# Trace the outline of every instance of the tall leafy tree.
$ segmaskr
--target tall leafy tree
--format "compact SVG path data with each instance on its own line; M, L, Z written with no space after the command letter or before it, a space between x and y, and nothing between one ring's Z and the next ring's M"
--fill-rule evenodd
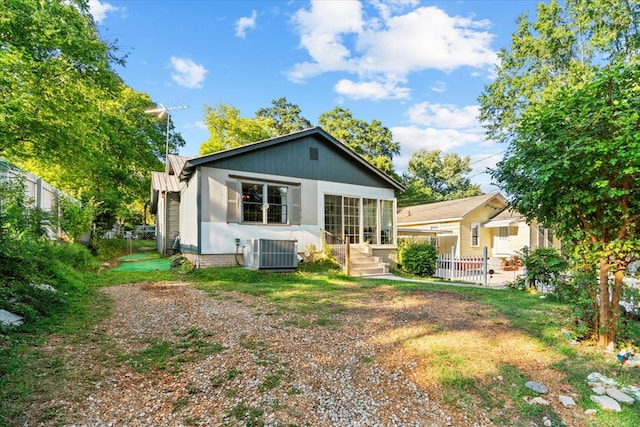
M144 114L144 110L153 104L148 96L133 91L124 84L112 67L124 64L124 59L117 56L117 48L101 41L85 0L0 0L0 127L0 155L40 176L53 185L81 200L95 200L101 216L109 223L142 205L148 194L149 171L161 169L165 142L165 125ZM185 145L183 139L172 135L171 146Z
M356 119L349 110L341 107L336 107L333 111L321 114L318 120L321 127L330 134L343 142L356 152L373 164L390 175L395 176L392 164L393 157L400 154L400 144L393 140L392 132L378 120L373 120L369 123L363 120Z
M561 4L553 0L546 4L539 3L537 21L529 21L526 15L520 17L510 48L501 50L495 79L480 95L481 118L490 138L509 144L506 156L494 172L494 176L506 191L512 205L530 219L538 219L546 225L554 227L561 238L578 244L583 253L596 257L599 265L599 324L595 331L601 346L613 345L616 336L617 304L621 289L621 275L628 260L634 253L636 218L632 212L638 207L629 186L637 186L637 161L631 153L637 153L636 132L638 94L636 60L640 43L638 20L640 4L637 0L567 0ZM608 273L615 276L613 291L609 294Z
M301 115L301 110L298 105L288 102L285 97L272 101L272 107L260 108L256 113L256 119L264 119L274 131L272 136L279 136L288 134L306 129L312 127L312 123Z
M562 88L546 102L526 111L518 128L518 136L505 157L499 164L494 176L508 193L518 210L529 218L536 218L545 224L553 225L559 237L580 247L588 268L595 263L599 282L599 315L595 323L600 345L608 346L616 341L618 310L623 285L622 281L627 264L640 256L640 191L640 103L640 63L629 65L614 65L596 74L593 80L582 87ZM613 287L609 281L609 275L613 276Z
M437 201L458 199L482 194L481 188L477 185L471 183L470 178L466 176L471 170L469 156L460 157L457 153L443 153L439 150L432 150L422 149L414 152L409 161L407 171L404 175L403 180L407 187L407 191L401 195L399 203L403 205L412 205Z
M230 105L218 103L215 107L206 106L204 120L210 132L210 138L200 146L200 154L207 154L217 152L223 150L237 147L269 138L275 135L274 131L271 126L272 120L264 117L254 118L245 118L240 116L240 110Z

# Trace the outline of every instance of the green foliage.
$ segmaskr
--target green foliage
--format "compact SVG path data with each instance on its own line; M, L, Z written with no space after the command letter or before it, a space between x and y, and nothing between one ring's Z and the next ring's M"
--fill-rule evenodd
M478 185L472 184L469 178L464 176L471 171L469 156L461 157L455 153L444 154L439 150L433 150L421 149L412 154L408 166L408 170L403 177L403 182L407 187L407 191L400 196L399 204L406 206L446 200L452 200L467 197L481 195L482 191Z
M244 118L240 116L240 110L230 105L218 103L215 107L206 106L204 120L210 132L209 140L203 143L200 148L200 154L207 154L238 147L269 138L275 135L270 127L272 123L271 119L262 117L258 118Z
M272 136L280 136L303 130L312 127L312 123L301 115L301 111L300 107L287 101L285 97L272 101L272 106L268 108L261 108L255 113L256 119L265 120L273 131Z
M80 237L91 230L97 208L95 203L92 199L86 203L82 203L76 200L61 195L58 197L56 206L54 206L54 211L57 215L57 222L61 229L66 235L70 241L75 242Z
M125 63L117 54L117 48L102 41L85 0L53 1L23 0L0 0L0 38L2 42L0 57L0 121L3 131L0 135L0 150L5 158L34 173L53 186L82 201L95 200L101 204L97 215L111 226L120 215L142 205L148 193L148 171L162 168L159 158L164 157L165 124L143 113L152 103L148 96L128 88L113 70L112 65ZM170 140L170 148L184 145L183 138L174 136Z
M597 337L597 328L599 315L597 298L598 294L598 283L595 277L591 274L578 270L571 275L568 282L568 286L564 295L571 309L574 322L573 329L576 339L589 339L593 337Z
M491 139L509 144L505 157L491 174L506 193L513 207L528 218L553 228L562 240L582 247L581 255L588 265L597 265L600 272L600 319L597 325L600 345L609 346L615 338L617 313L624 269L640 252L637 223L640 206L640 194L634 190L640 186L640 157L636 155L640 148L638 112L640 108L639 86L640 68L638 61L640 27L636 25L640 2L605 0L594 2L571 0L561 3L555 0L547 4L539 3L537 21L529 22L526 14L520 17L510 48L501 51L495 79L480 96L481 112L480 117ZM615 277L612 287L608 282L609 272Z
M427 277L431 277L435 274L437 257L437 247L431 243L422 243L410 241L403 241L398 248L398 261L403 271L410 274Z
M393 157L400 154L400 144L394 141L391 131L378 120L373 120L369 122L354 118L350 110L337 106L334 110L320 115L318 121L320 126L331 135L344 143L356 152L391 176L395 176L392 166Z
M526 267L527 277L532 286L543 289L548 292L555 292L560 300L569 296L565 294L570 290L560 285L563 281L563 273L567 272L568 263L566 259L560 255L557 249L553 248L538 248L524 256L524 266Z

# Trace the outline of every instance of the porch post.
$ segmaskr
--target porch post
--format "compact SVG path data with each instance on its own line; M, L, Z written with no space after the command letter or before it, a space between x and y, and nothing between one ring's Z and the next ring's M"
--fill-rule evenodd
M350 238L348 235L345 240L345 265L346 275L350 277Z
M450 267L450 275L449 279L453 281L455 277L456 263L456 257L455 259L456 247L452 246L451 250Z
M487 287L488 281L488 247L485 245L483 249L483 265L482 269L483 273L483 285Z

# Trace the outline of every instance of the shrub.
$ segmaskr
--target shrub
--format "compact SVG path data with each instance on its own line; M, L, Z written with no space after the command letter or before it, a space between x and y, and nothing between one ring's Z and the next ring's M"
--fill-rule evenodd
M407 273L422 276L433 276L436 270L437 252L436 246L430 243L404 242L398 246L398 259L401 270Z
M568 263L566 259L554 248L537 248L525 256L524 264L526 268L528 282L539 288L547 292L555 292L559 300L567 297L569 293L562 281L563 275L567 269Z

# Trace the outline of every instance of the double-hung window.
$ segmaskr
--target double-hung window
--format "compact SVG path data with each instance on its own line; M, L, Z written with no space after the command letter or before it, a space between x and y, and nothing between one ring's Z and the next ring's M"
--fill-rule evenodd
M479 246L480 244L480 224L478 223L472 223L471 226L471 246Z
M256 183L242 182L242 222L248 223L277 224L288 224L288 196L289 190L287 186Z

